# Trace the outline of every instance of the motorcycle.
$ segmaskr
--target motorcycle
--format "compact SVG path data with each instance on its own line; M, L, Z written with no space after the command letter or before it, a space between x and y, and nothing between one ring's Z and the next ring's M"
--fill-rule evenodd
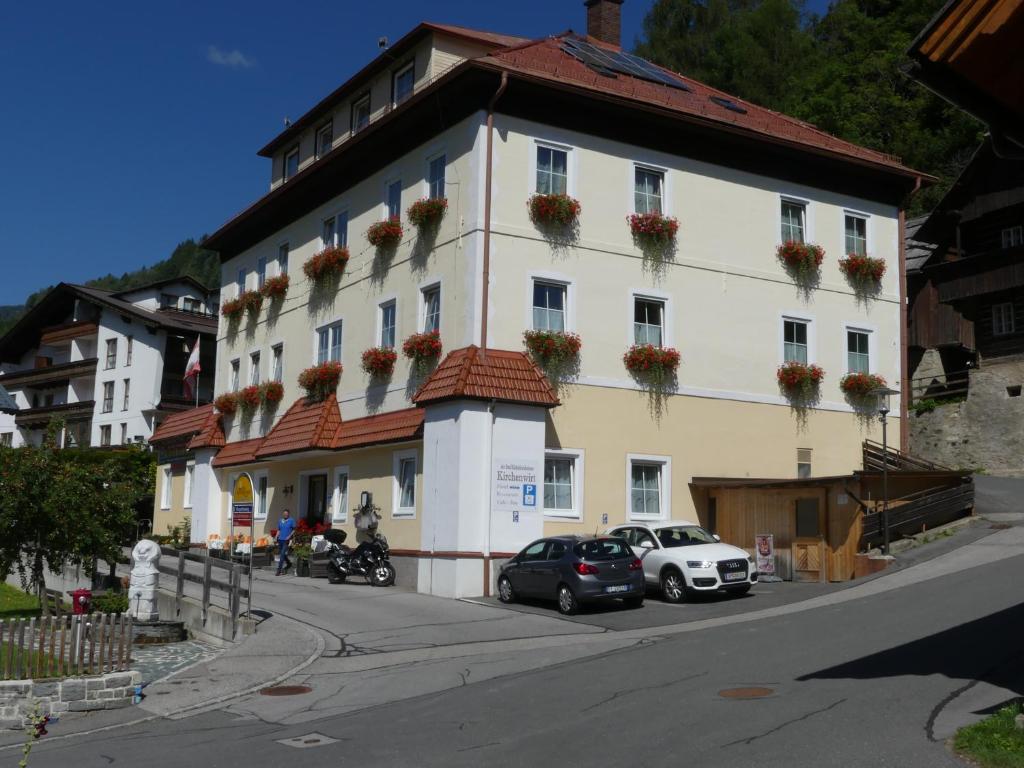
M324 532L329 562L327 580L333 584L343 583L349 576L363 576L371 585L383 587L393 585L396 578L396 571L389 561L389 549L387 540L381 533L375 533L372 541L364 542L352 549L344 545L347 535L345 531L334 529Z

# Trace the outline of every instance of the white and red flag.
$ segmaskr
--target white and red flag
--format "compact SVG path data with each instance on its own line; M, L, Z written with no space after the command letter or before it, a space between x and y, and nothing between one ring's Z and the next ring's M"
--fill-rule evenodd
M197 385L198 379L198 375L201 371L200 360L200 341L198 336L188 360L183 380L186 397L191 399L195 393L193 387Z

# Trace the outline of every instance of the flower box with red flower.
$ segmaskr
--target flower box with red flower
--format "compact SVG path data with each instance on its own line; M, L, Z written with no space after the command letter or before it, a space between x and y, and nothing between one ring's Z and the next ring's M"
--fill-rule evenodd
M370 244L378 248L391 248L395 247L400 243L404 233L400 219L396 216L383 221L372 224L367 231L367 239Z
M259 292L266 298L272 301L282 299L286 294L289 287L290 280L287 274L274 276L266 279Z
M429 229L436 228L444 217L448 206L447 198L423 198L413 203L407 211L407 216L410 222L419 229Z
M362 367L364 371L374 377L383 378L391 375L397 360L397 353L392 347L375 347L365 350L362 354Z
M277 405L284 398L284 390L283 385L280 381L271 380L260 385L260 390L262 401L271 406Z
M336 391L342 371L342 363L335 361L328 361L306 369L301 372L298 378L299 385L305 390L307 399L317 401L322 400L332 393Z
M217 411L226 415L232 415L237 411L238 405L238 397L236 393L231 392L222 394L217 396L214 401L214 405Z
M438 330L411 335L403 342L403 354L408 358L412 359L418 363L438 359L443 349Z
M250 314L258 314L263 305L263 296L259 291L249 290L243 293L239 298L243 301L246 311Z
M348 248L339 246L329 246L315 254L303 264L303 272L309 280L315 283L321 283L343 274L350 257Z
M790 240L780 244L777 248L777 257L787 269L800 275L809 275L817 271L823 261L825 253L824 249L819 245Z
M642 248L667 248L674 242L679 228L679 221L674 217L666 216L659 212L642 213L631 214L627 219L633 239Z
M262 402L261 388L257 385L252 385L244 388L237 393L239 405L243 411L250 412L258 408Z
M221 306L221 314L230 321L239 320L245 309L245 305L241 296L237 298L224 301Z
M793 396L801 395L809 398L814 394L824 377L824 372L822 368L816 365L797 362L788 362L777 368L777 380L780 386L788 395Z
M859 284L879 284L886 271L886 262L882 259L854 254L850 254L844 259L838 261L840 268L849 280Z
M674 374L679 366L680 355L678 350L671 347L657 347L652 344L633 344L622 357L622 362L630 373L641 378L663 379Z
M579 334L561 331L528 330L523 333L524 345L531 355L541 367L557 367L571 364L578 360L582 344Z
M885 379L878 375L867 373L851 372L840 379L840 388L849 398L860 400L866 399L872 396L874 391L887 386Z
M556 226L571 227L577 223L581 210L581 205L578 200L564 194L535 194L528 199L527 204L531 221L539 226Z

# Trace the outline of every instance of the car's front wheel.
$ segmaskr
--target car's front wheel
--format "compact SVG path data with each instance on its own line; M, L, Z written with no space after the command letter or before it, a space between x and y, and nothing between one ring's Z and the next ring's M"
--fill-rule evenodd
M565 584L561 584L558 589L557 596L559 612L565 615L574 615L578 613L579 609L579 603L571 588Z
M670 568L663 572L661 579L661 591L666 602L673 603L680 603L685 601L686 597L686 582L681 572L674 568Z
M503 603L510 603L514 601L515 597L514 589L510 580L508 577L503 575L499 578L497 586L498 588L498 598Z

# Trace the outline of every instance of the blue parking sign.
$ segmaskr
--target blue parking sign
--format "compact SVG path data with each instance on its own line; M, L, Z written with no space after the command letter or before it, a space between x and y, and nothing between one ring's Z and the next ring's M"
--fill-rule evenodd
M536 506L536 485L532 484L523 484L523 506L534 507Z

